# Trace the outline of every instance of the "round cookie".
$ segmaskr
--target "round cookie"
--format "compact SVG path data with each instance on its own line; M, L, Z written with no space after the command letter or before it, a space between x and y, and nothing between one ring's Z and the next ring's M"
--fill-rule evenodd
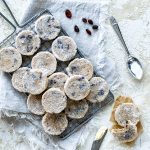
M90 86L89 82L86 78L81 75L74 75L69 78L67 80L64 86L64 89L66 94L70 99L75 100L81 100L83 99L89 94L90 90Z
M42 98L42 94L38 95L34 95L30 94L27 99L27 106L30 111L34 114L38 115L42 115L46 112L45 111L43 107L41 102Z
M55 72L57 66L57 62L55 57L49 52L40 52L38 53L32 58L31 65L33 69L38 69L42 71L44 75L48 76L52 74L54 72Z
M17 51L18 50L12 47L6 47L8 48L4 48L0 50L0 70L6 72L13 72L18 69L21 65L22 63L22 59L21 54Z
M31 69L30 72L23 77L24 87L28 93L35 95L40 94L46 89L48 85L48 81L47 77L43 75L43 73L39 70Z
M58 88L63 91L64 91L64 85L66 81L68 78L68 77L65 73L61 72L57 72L48 77L48 88Z
M67 109L66 107L65 112L69 118L75 119L79 119L84 117L87 112L89 107L88 108L88 104L85 99L84 100L76 101L72 100L68 100L67 105Z
M66 107L67 103L67 98L64 92L57 88L51 88L49 89L43 94L42 99L42 104L46 112L53 113L59 113L63 111Z
M66 129L68 125L68 121L66 115L64 113L56 114L52 114L46 113L42 119L42 125L44 129L45 132L51 135L59 135Z
M109 92L109 88L107 83L103 78L99 77L94 77L90 80L90 84L91 90L89 94L86 98L88 100L93 103L100 102L104 100L105 100L105 99L107 96Z
M36 32L39 36L41 38L44 40L51 40L56 38L59 34L61 29L59 21L54 18L53 16L49 15L44 15L42 16L36 21L35 26L35 30Z
M21 92L27 92L25 88L24 87L23 77L28 73L30 72L30 68L26 67L22 67L20 68L13 73L12 78L12 84L15 89Z
M52 52L57 59L61 61L70 61L76 54L77 50L77 46L73 39L67 36L61 36L57 38L57 40L56 38L52 44Z
M73 61L71 61L66 70L67 70L67 71L70 76L73 75L82 75L88 79L89 80L93 75L93 67L91 63L91 62L84 58L78 58L74 59Z
M15 42L16 47L18 50L22 55L26 55L28 56L32 55L39 49L41 42L39 36L34 33L33 31L28 30L24 30L22 31L17 35L16 40L16 44Z
M140 113L138 107L132 103L123 103L117 107L115 113L115 119L119 125L124 127L125 125L126 127L126 121L128 120L132 121L130 122L136 125L139 121L140 117Z
M129 121L125 121L127 122L125 127L120 129L112 129L111 131L114 136L115 137L122 143L132 142L133 141L138 137L138 133L137 128L135 124L132 124L130 120L127 120Z

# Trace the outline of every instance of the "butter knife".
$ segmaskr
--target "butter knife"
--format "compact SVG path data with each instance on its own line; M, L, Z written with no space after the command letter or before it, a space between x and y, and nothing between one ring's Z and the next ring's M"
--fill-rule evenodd
M106 134L108 130L105 126L102 126L98 131L96 134L95 138L93 142L91 150L99 150L100 147Z

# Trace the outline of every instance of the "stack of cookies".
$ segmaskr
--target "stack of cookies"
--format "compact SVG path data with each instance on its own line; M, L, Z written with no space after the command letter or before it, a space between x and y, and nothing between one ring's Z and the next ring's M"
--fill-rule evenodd
M140 116L141 114L138 107L134 104L133 100L130 97L120 96L116 99L111 116L111 120L113 124L111 131L114 136L119 142L124 143L133 143L137 138L143 130L143 128L140 120Z
M44 15L38 19L35 23L35 32L28 30L21 31L16 38L15 48L11 47L3 48L0 52L0 69L5 72L13 72L12 79L12 84L15 89L21 92L28 93L29 95L27 99L27 105L30 111L35 114L43 116L42 121L42 125L45 131L46 132L51 135L59 135L67 128L68 124L68 118L75 119L80 119L84 117L88 111L89 103L98 103L103 101L107 96L109 92L109 88L106 81L100 77L93 77L93 67L90 61L84 58L75 58L77 51L77 46L73 39L67 36L58 36L61 30L60 24L53 16L49 15ZM49 41L53 40L51 48L52 53L49 51L39 51L41 44L41 40ZM22 67L22 55L31 56L31 67ZM64 72L57 72L58 64L57 62L68 62L68 65Z

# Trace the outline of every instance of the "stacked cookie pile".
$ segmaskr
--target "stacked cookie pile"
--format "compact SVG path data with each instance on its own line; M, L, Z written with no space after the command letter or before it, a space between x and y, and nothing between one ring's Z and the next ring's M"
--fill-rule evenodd
M75 119L79 119L84 117L88 111L89 104L103 101L107 96L109 92L108 86L105 80L100 77L93 77L93 67L90 61L86 59L82 58L74 58L77 52L77 48L76 44L73 39L67 36L61 36L57 37L61 31L60 23L50 15L44 15L37 20L35 24L35 32L27 30L21 31L16 38L15 48L10 47L4 48L0 51L0 69L5 72L13 72L12 79L12 84L15 89L21 92L29 93L27 100L27 106L31 112L37 115L44 115L42 119L42 124L44 129L48 134L55 135L59 135L67 128L68 124L68 118ZM55 39L52 43L51 49L52 53L48 51L42 51L38 52L41 44L41 40L51 40ZM31 68L27 67L21 67L22 61L22 55L30 56L34 55L31 62ZM57 61L62 62L70 62L65 72L56 72L58 65Z
M122 143L129 143L135 141L135 140L139 135L142 130L142 125L140 121L140 114L141 116L138 106L134 104L132 99L130 97L120 96L116 99L114 106L111 118L111 120L113 123L113 125L111 131L115 138Z

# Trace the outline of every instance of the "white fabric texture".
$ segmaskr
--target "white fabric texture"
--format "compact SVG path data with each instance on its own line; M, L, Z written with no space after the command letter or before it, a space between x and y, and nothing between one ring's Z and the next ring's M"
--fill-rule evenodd
M83 55L87 58L93 63L95 70L97 74L103 76L108 82L110 86L111 90L115 90L119 85L119 77L115 68L115 66L111 60L106 57L105 50L105 40L106 30L104 26L108 11L108 2L104 0L99 2L94 1L92 2L83 2L75 1L71 2L63 1L63 2L46 0L44 1L32 0L29 5L23 18L23 21L30 17L34 14L44 9L44 8L48 8L55 17L60 20L61 24L63 28L76 42ZM0 105L1 117L5 120L12 124L17 134L21 134L27 142L36 149L35 147L42 149L58 149L73 150L87 138L90 133L98 128L98 123L96 123L101 118L96 117L81 129L77 132L65 140L61 141L54 139L43 132L41 125L41 118L37 116L32 115L28 110L26 106L26 99L24 95L20 93L13 89L12 84L11 86L10 76L4 73L0 73ZM85 28L90 28L89 25L84 26L80 18L85 17L93 19L95 23L100 25L98 32L93 32L92 36L88 36L85 32ZM73 14L73 18L70 20L65 17L64 12L65 9L70 9ZM76 23L80 28L80 33L78 34L74 33L73 27Z

